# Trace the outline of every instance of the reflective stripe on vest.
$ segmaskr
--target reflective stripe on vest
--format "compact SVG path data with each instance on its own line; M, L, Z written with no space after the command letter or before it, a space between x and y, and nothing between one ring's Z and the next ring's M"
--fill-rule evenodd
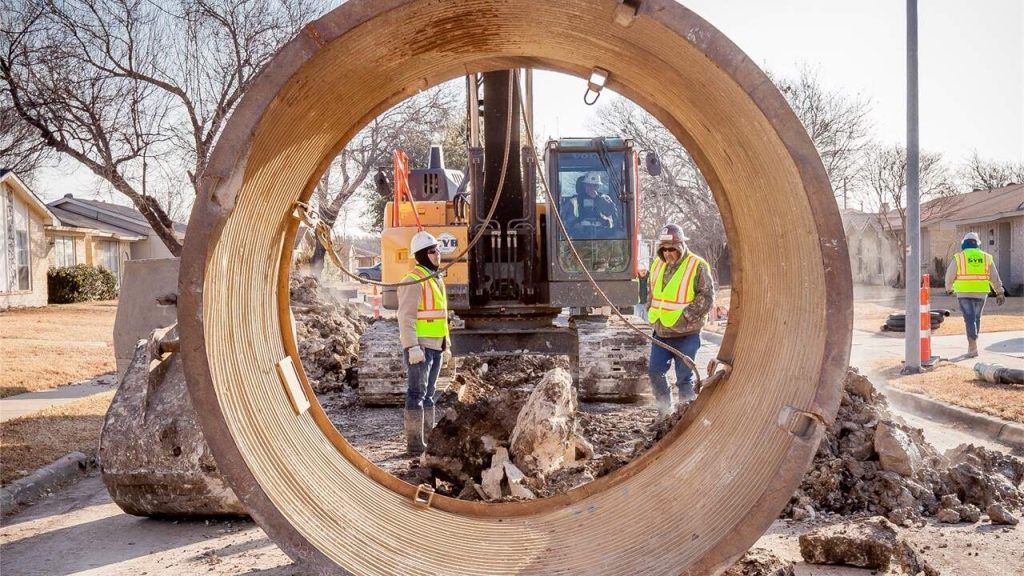
M435 278L429 278L428 280L420 283L420 295L417 308L416 331L417 338L443 338L449 335L447 302L446 295L437 282ZM430 276L430 271L421 265L418 265L403 278L403 282L418 280Z
M687 305L692 302L695 296L695 281L698 269L702 265L706 265L705 261L689 252L666 285L664 281L664 274L667 264L660 258L656 259L651 271L651 281L653 282L652 299L648 314L648 320L652 325L659 320L663 326L670 328L679 321Z
M968 248L954 256L956 264L956 276L953 286L953 291L957 293L988 293L990 273L992 262L992 257L980 249Z

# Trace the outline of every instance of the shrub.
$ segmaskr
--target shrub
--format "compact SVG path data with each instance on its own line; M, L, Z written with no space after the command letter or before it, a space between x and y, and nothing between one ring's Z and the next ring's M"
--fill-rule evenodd
M48 286L48 302L56 304L80 302L94 300L109 300L117 297L117 283L113 273L103 267L79 264L72 266L52 268L47 272Z

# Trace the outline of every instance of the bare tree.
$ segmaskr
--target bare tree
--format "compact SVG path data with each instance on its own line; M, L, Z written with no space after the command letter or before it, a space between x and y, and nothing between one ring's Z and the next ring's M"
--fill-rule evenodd
M982 159L975 150L971 156L961 167L958 174L961 187L967 191L997 188L1013 184L1024 183L1024 163L1001 162Z
M708 260L718 275L728 276L727 271L721 269L727 254L727 242L720 213L709 186L690 155L669 130L639 106L624 98L618 98L599 108L597 114L597 132L604 135L632 138L639 149L657 153L664 167L660 176L654 177L644 171L641 175L640 231L643 237L654 238L665 223L674 222L682 226L690 238L688 243L698 253Z
M377 117L355 136L335 159L322 177L313 194L320 218L333 229L338 220L339 215L350 200L358 197L366 202L370 229L379 230L383 220L384 206L389 198L381 198L369 178L380 170L390 172L393 150L403 148L410 158L410 168L425 166L428 160L430 145L436 143L457 142L452 127L458 125L462 105L455 81L434 87L405 100ZM310 265L313 273L319 275L326 249L317 242ZM459 157L464 155L464 147L460 150L447 150L451 167L459 166Z
M30 126L38 142L84 166L132 201L174 256L180 254L181 246L173 232L166 207L191 201L197 191L215 142L228 116L263 67L282 44L294 34L305 19L318 13L319 0L178 0L166 3L146 0L24 0L4 10L0 22L0 74L3 114L16 114L23 126Z
M25 123L21 119L5 99L6 93L0 92L0 168L10 169L26 182L31 183L37 170L52 160L54 155L52 150L37 138L33 127Z
M827 89L822 83L815 69L803 66L796 78L777 78L769 75L788 102L807 131L822 161L836 196L845 208L851 194L856 194L856 190L851 190L859 181L858 174L862 166L865 153L870 143L871 124L868 118L870 111L870 101L860 97L851 97L841 92Z
M878 221L881 229L895 243L901 271L905 269L906 255L906 215L907 159L906 150L903 146L874 144L867 150L862 178L864 187L879 206ZM942 213L951 206L950 199L956 192L948 171L943 162L940 154L921 151L919 166L919 188L922 221L941 217Z

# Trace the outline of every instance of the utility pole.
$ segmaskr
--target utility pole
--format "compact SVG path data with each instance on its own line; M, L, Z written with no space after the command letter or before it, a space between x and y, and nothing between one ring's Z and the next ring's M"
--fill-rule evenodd
M921 253L920 248L919 146L918 91L918 19L917 0L907 0L907 207L905 229L907 251L905 265L906 314L905 319L905 358L904 373L921 373L920 340L921 323L919 282Z

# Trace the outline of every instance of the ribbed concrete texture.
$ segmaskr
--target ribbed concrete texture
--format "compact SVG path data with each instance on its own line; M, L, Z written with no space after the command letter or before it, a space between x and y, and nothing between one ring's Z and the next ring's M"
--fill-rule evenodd
M416 0L351 0L311 25L279 53L233 115L217 147L191 218L182 264L179 316L189 389L218 464L245 505L278 545L313 573L398 574L713 574L725 568L769 526L797 484L839 402L839 381L848 359L852 317L850 272L841 223L828 181L810 140L780 94L750 59L713 27L682 6L666 0L640 0L638 14L616 0ZM413 504L414 489L383 473L355 452L330 425L318 405L297 415L274 368L284 356L298 357L287 319L287 251L295 234L294 203L309 196L325 165L361 127L379 113L417 91L470 72L522 67L550 69L586 77L595 65L610 71L608 86L650 110L687 146L711 185L726 223L736 284L721 358L734 364L732 376L703 397L674 434L633 464L563 496L526 503L483 504L436 497L428 509Z

